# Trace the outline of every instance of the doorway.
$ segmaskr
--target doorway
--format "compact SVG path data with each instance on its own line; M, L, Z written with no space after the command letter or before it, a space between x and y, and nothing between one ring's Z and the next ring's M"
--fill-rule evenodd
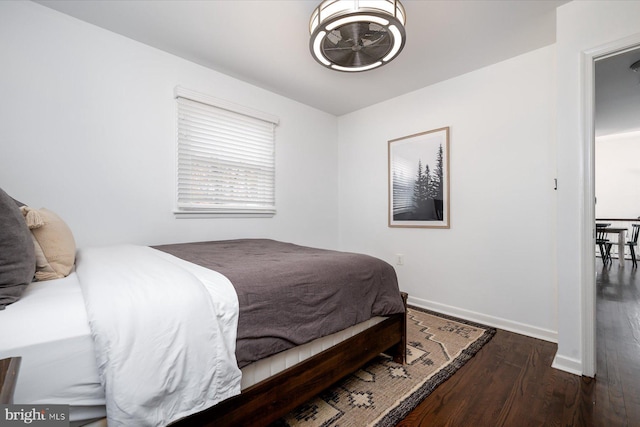
M628 39L617 42L584 54L584 84L583 88L585 116L585 152L587 163L591 165L585 172L585 179L588 183L585 201L588 205L584 207L589 219L587 242L592 242L588 251L584 251L585 281L583 306L584 356L583 374L587 376L595 376L597 367L596 312L596 270L594 237L595 233L596 203L595 177L596 173L596 155L595 139L605 134L625 133L640 130L640 111L632 112L631 107L640 107L640 98L633 104L627 105L620 101L627 95L632 95L635 89L640 97L640 70L636 72L628 67L640 58L640 40L636 39L631 43ZM623 64L626 69L618 71L627 73L622 79L618 73L616 78L598 71L609 69L614 64ZM628 87L621 92L617 92L624 82L627 82ZM605 79L618 79L612 82ZM627 106L622 108L620 104Z

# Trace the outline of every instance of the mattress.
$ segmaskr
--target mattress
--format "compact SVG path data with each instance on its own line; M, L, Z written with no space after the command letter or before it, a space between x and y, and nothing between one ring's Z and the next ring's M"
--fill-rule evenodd
M14 397L15 404L70 404L70 419L73 425L106 416L104 391L100 383L94 349L80 285L76 273L72 272L68 277L51 281L30 283L20 301L10 305L0 313L0 358L20 356L22 360ZM385 317L376 317L344 330L288 350L246 366L242 370L242 389L249 387L331 347L382 321Z
M330 348L385 320L387 318L378 316L343 330L327 336L319 338L305 344L290 349L258 361L252 363L242 368L242 377L241 388L243 390L293 366Z

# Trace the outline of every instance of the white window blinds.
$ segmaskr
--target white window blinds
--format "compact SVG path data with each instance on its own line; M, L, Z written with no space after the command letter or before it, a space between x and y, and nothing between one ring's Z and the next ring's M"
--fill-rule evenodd
M275 129L278 119L266 114L182 89L176 87L177 110L177 213L247 214L270 215L275 214Z

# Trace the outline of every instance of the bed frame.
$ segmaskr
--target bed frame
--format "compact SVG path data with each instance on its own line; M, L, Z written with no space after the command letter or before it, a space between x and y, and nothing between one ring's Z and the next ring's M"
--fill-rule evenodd
M204 411L191 415L171 424L173 427L196 426L224 427L229 426L266 426L281 417L327 388L345 376L355 371L382 352L393 357L394 361L404 364L406 355L406 315L407 293L401 293L405 308L405 314L394 315L368 329L324 351L246 389L241 394L228 399Z

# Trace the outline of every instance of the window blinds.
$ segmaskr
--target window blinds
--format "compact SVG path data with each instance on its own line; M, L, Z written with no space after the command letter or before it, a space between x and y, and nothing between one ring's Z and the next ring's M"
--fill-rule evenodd
M178 92L177 99L177 211L185 211L239 214L246 213L275 214L275 127L277 120L267 120L247 114L247 109L237 106L233 112L228 105L222 105L225 101L218 102L207 99L191 99Z

